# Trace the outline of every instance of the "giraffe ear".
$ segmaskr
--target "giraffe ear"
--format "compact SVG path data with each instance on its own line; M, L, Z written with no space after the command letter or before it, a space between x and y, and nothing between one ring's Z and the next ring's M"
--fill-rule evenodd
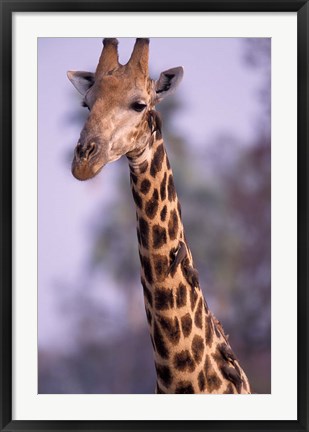
M167 96L173 93L176 89L182 79L184 71L182 67L176 67L165 71L161 73L159 79L156 81L155 86L157 97L157 102L161 101Z
M69 71L68 70L67 75L69 79L80 94L84 96L85 94L88 90L94 83L94 73L81 71Z

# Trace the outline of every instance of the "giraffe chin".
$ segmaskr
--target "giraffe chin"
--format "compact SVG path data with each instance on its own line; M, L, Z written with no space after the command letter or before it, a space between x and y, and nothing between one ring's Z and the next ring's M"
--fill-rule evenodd
M73 175L77 180L84 181L88 180L95 177L102 169L105 165L105 163L99 166L97 165L91 166L88 164L84 164L80 163L76 164L72 163L72 173Z

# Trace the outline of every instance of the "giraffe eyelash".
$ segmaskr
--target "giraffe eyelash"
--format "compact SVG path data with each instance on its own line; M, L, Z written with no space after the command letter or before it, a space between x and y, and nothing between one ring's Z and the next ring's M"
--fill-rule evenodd
M137 102L133 102L131 106L132 109L137 112L141 112L147 107L147 103L146 105L145 103L136 101Z

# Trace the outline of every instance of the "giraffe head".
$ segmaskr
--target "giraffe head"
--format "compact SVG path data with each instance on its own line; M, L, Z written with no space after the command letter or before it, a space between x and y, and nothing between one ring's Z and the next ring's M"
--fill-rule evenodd
M129 61L126 65L121 65L118 60L117 39L106 37L103 41L103 49L95 73L80 71L68 71L68 78L83 97L83 105L89 109L89 115L82 130L76 147L72 164L72 173L78 180L86 180L93 177L108 163L118 159L123 155L132 155L140 153L149 143L156 127L155 122L159 120L155 112L155 105L168 95L172 93L182 78L183 72L182 67L178 67L162 72L158 80L155 81L149 78L148 69L149 39L136 39L135 45Z

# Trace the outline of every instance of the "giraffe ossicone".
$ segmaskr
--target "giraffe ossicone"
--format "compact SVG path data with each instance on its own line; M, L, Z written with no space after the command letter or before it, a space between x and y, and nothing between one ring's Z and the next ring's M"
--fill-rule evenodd
M181 209L174 184L172 171L163 141L161 120L155 108L158 103L175 90L183 76L183 67L176 67L162 72L158 80L152 80L148 73L149 39L137 39L130 59L126 65L120 65L118 58L118 41L114 38L105 38L103 42L103 49L95 73L80 71L68 71L68 78L83 97L83 103L90 111L76 147L72 164L72 173L78 180L86 180L95 176L106 164L126 155L129 164L131 187L137 215L137 234L141 267L141 278L157 376L156 393L250 393L250 385L247 377L230 346L221 324L209 310L199 284L198 273L194 266L191 252L186 241L181 215Z

